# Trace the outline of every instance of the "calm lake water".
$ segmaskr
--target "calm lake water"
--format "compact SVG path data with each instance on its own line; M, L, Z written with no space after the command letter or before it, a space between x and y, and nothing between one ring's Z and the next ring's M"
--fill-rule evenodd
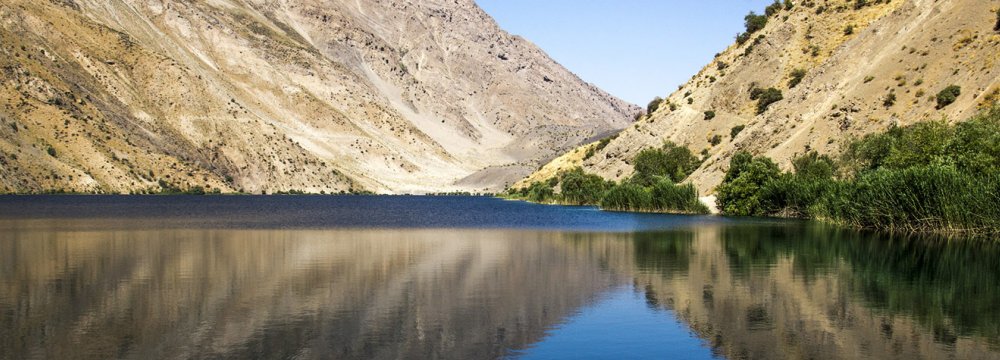
M858 359L1000 359L1000 241L897 236L857 232L806 222L599 212L589 207L557 207L471 197L288 197L0 197L0 359L128 358L133 359L241 358L418 359L424 358L629 359Z

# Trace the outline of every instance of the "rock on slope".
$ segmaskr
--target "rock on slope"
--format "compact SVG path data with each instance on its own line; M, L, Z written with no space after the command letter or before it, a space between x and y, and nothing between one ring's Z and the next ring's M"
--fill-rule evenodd
M0 192L74 191L95 192L155 192L167 186L185 189L196 186L227 191L269 192L294 190L332 192L350 190L409 192L498 189L530 172L540 162L596 136L625 127L639 110L578 79L524 39L504 33L472 0L353 1L349 0L4 0L0 10Z
M998 99L1000 88L1000 34L994 31L999 0L941 0L795 1L792 10L784 9L769 18L767 26L744 44L731 46L672 95L654 113L637 122L588 159L581 155L587 148L571 151L521 183L547 178L561 169L582 165L586 170L617 181L633 174L630 162L640 150L661 145L666 139L689 147L694 152L706 155L705 163L688 179L704 193L711 193L722 180L731 156L740 149L771 157L788 169L792 158L809 150L837 154L850 138L885 129L892 124L905 125L927 120L960 121L974 114L978 109ZM756 102L750 99L751 88L779 88L785 99L771 105L763 114L757 115ZM938 109L934 98L938 92L951 85L960 85L962 93L952 105ZM791 88L792 73L799 69L806 71L801 83ZM714 111L715 117L707 121L706 111ZM736 126L746 127L732 138ZM713 145L711 139L717 136L720 143ZM892 95L894 102L886 101Z

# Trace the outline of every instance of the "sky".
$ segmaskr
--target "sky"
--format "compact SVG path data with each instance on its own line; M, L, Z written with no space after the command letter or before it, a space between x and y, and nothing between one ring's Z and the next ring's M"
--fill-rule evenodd
M521 36L536 44L558 62L582 78L618 97L643 106L656 96L664 97L674 91L713 59L715 54L723 50L734 41L735 35L743 30L743 18L751 10L761 13L770 0L476 0L477 4L497 20L501 27L510 33Z

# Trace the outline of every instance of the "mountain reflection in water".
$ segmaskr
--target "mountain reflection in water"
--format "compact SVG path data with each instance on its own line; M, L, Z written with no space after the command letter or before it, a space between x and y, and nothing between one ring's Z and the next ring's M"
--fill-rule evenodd
M78 230L18 225L25 220L4 220L0 234L0 359L36 358L490 358L531 355L534 348L550 352L569 334L592 337L595 341L574 343L568 354L608 354L601 351L631 339L628 357L649 357L671 351L671 340L642 337L628 320L595 327L573 327L579 318L612 317L631 301L600 305L624 287L644 298L634 305L657 310L649 314L681 322L693 335L676 349L702 348L708 356L762 359L789 358L927 358L1000 359L1000 246L995 242L866 234L806 223L740 222L697 223L661 231L612 233L519 229L144 229Z

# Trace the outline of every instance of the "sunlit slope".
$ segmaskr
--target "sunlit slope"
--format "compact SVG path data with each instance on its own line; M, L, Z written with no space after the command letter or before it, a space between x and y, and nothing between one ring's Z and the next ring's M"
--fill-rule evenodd
M531 172L539 163L602 133L627 126L637 109L580 80L527 41L502 31L473 1L384 1L310 0L254 1L87 0L41 1L13 0L0 3L0 192L75 191L98 192L154 192L171 187L187 189L197 186L224 191L350 191L409 192L498 189ZM484 170L495 176L475 177Z
M905 125L928 120L962 121L1000 97L1000 34L995 29L1000 2L972 0L852 1L794 1L791 10L782 6L768 18L766 27L749 35L744 43L730 46L690 80L666 98L656 111L627 129L602 149L578 162L587 171L618 181L633 174L632 159L643 149L660 146L667 140L689 147L694 153L701 153L707 161L688 179L704 193L711 193L722 180L731 156L740 149L771 157L788 169L793 156L810 150L837 155L850 138L882 130L894 124ZM752 89L777 89L781 97L758 115L759 101L751 98ZM961 93L952 104L940 106L935 95L952 85L961 87ZM546 174L536 174L532 179L546 178Z

